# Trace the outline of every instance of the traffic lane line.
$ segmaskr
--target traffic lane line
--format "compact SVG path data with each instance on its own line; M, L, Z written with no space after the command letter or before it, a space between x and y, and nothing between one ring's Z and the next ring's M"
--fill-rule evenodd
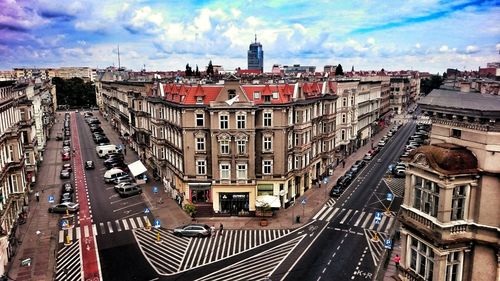
M144 202L137 202L139 203L132 204L128 206L123 207L118 209L114 209L113 212L117 212L123 210L137 205L144 204Z

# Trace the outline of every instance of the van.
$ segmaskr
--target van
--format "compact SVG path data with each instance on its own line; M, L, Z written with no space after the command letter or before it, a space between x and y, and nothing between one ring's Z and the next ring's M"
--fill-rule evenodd
M113 168L105 172L104 177L104 181L107 183L111 183L117 178L122 176L129 175L120 169Z
M104 158L105 157L110 153L115 153L119 151L120 150L118 146L114 145L104 145L100 146L96 146L96 152L100 158Z
M126 197L142 193L142 191L141 187L137 185L132 185L134 186L127 186L119 187L117 190L117 191L121 198L122 197Z

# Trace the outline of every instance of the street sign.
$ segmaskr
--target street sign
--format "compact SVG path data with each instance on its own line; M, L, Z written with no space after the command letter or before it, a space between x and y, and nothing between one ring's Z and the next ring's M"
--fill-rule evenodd
M61 228L63 228L63 229L68 227L68 220L64 219L65 220L61 220Z
M390 239L385 239L384 243L384 247L387 249L392 249L392 240Z
M323 181L324 184L327 184L328 182L328 178L325 177Z
M154 227L156 228L160 228L160 220L159 219L155 219L154 223Z
M379 224L381 222L382 216L382 212L376 211L375 214L375 224Z
M388 192L386 196L386 200L388 201L392 201L393 199L393 194L390 192Z
M48 202L50 203L54 203L55 202L54 197L53 195L49 195L48 198Z
M305 198L301 200L301 204L304 205L308 202L307 201Z
M150 213L150 212L149 208L145 208L144 211L145 214Z
M158 193L158 187L154 186L153 189L153 193L156 194Z

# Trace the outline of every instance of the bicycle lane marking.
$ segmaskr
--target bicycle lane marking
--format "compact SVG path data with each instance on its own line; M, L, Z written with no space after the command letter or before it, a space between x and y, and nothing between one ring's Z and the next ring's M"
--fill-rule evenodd
M84 280L88 280L97 281L102 280L102 277L97 249L97 245L95 239L92 226L91 208L88 196L86 181L84 173L78 133L76 123L76 117L75 113L71 113L71 119L73 146L75 152L73 156L75 185L77 191L80 210L79 209L80 232L80 237L84 238L80 240L82 252L82 259ZM84 231L85 226L88 226L89 237L86 237Z

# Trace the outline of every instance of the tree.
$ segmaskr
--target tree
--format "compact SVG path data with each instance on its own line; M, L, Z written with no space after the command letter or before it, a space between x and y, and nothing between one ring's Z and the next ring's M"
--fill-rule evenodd
M336 77L338 75L344 75L344 74L341 64L340 64L336 67L335 73Z
M59 105L67 105L71 107L90 107L96 105L96 98L95 87L92 82L86 82L80 78L63 79L58 77L53 77L52 82L56 87L56 94L57 100Z
M214 75L214 71L212 63L212 61L210 60L208 65L207 68L207 74L208 76L212 76Z
M190 63L186 64L186 67L185 74L188 78L189 77L193 75L192 69L189 65L189 64Z
M429 78L431 79L427 78L421 80L421 93L423 93L425 95L429 94L433 89L439 89L443 82L443 80L441 76L437 75L433 75Z
M199 69L197 64L196 66L195 75L196 77L200 77L200 74Z

